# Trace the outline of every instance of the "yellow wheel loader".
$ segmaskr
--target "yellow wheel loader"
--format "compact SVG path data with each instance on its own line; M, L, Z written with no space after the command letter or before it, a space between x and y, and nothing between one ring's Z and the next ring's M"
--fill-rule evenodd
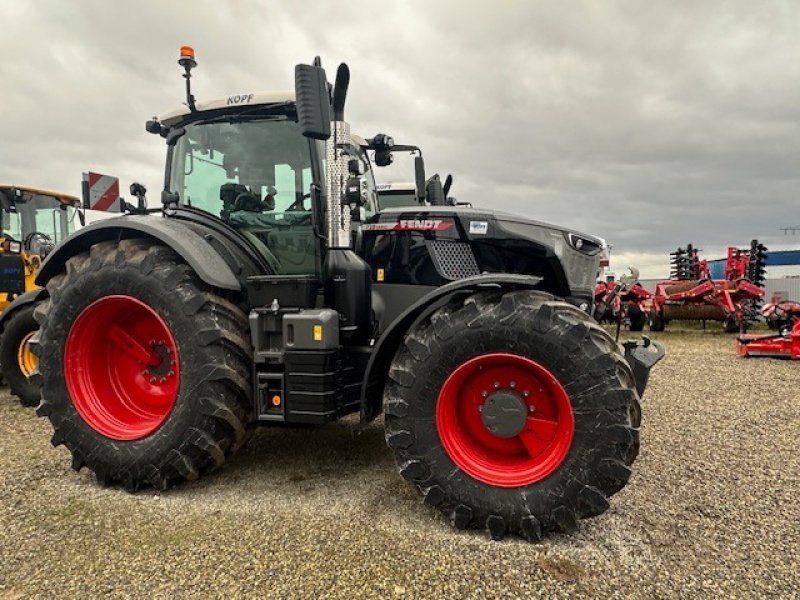
M23 405L34 406L39 403L39 389L29 379L38 366L36 356L30 351L29 341L39 327L32 316L37 304L38 290L34 280L42 262L54 247L75 230L76 220L81 220L80 201L77 197L63 193L29 187L0 184L0 312L0 370L12 393L18 396Z

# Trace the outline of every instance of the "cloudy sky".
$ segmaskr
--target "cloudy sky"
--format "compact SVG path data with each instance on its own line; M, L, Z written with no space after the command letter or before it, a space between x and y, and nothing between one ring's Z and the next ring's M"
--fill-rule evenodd
M381 131L423 147L428 171L454 174L453 196L478 206L490 206L600 235L614 245L616 269L636 263L648 277L666 275L668 250L692 241L710 258L721 255L726 245L745 245L755 236L773 247L800 247L800 236L784 236L777 228L800 223L800 2L581 2L487 1L335 2L246 0L218 0L110 2L106 0L4 0L0 5L0 181L31 184L79 193L80 172L91 169L120 176L124 189L134 180L146 184L155 198L162 183L164 143L143 131L144 120L181 104L184 86L176 62L179 45L194 45L199 63L193 82L199 100L248 91L292 89L294 64L321 55L330 75L341 60L352 67L347 116L356 132L368 135ZM398 174L379 170L378 179L397 178Z

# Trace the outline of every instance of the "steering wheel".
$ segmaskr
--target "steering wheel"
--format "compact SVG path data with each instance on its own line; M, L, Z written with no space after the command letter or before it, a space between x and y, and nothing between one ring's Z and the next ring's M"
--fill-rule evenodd
M34 239L41 239L40 246L49 245L52 247L55 245L51 237L46 234L42 232L34 231L27 235L24 240L23 245L26 250L30 252Z
M287 207L286 211L306 211L304 204L304 200L309 199L312 195L309 193L307 193L299 197L288 207Z

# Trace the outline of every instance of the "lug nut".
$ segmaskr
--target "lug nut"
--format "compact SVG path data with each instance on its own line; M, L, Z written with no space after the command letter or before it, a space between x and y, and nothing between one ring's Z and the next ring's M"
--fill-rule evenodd
M481 394L482 396L482 397L486 398L488 395L488 391L484 390L484 392L483 390Z
M163 384L164 383L166 382L166 378L165 377L161 377L159 381L159 382Z
M529 395L529 391L525 390L527 391L523 391L523 395L524 397L528 397Z
M512 389L516 387L516 382L512 380L509 385Z
M535 411L535 406L531 405L528 410L529 410L530 413L534 413Z
M494 381L494 388L497 389L500 387L500 383L496 381L495 383Z
M152 383L156 383L156 378L152 376L150 378L150 382Z

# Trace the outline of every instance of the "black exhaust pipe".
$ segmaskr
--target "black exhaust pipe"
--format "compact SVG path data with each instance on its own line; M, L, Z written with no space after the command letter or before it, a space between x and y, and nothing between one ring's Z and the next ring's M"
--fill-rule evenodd
M350 76L349 67L344 62L338 66L334 87L332 103L334 121L344 121L344 109L347 91L348 89Z

